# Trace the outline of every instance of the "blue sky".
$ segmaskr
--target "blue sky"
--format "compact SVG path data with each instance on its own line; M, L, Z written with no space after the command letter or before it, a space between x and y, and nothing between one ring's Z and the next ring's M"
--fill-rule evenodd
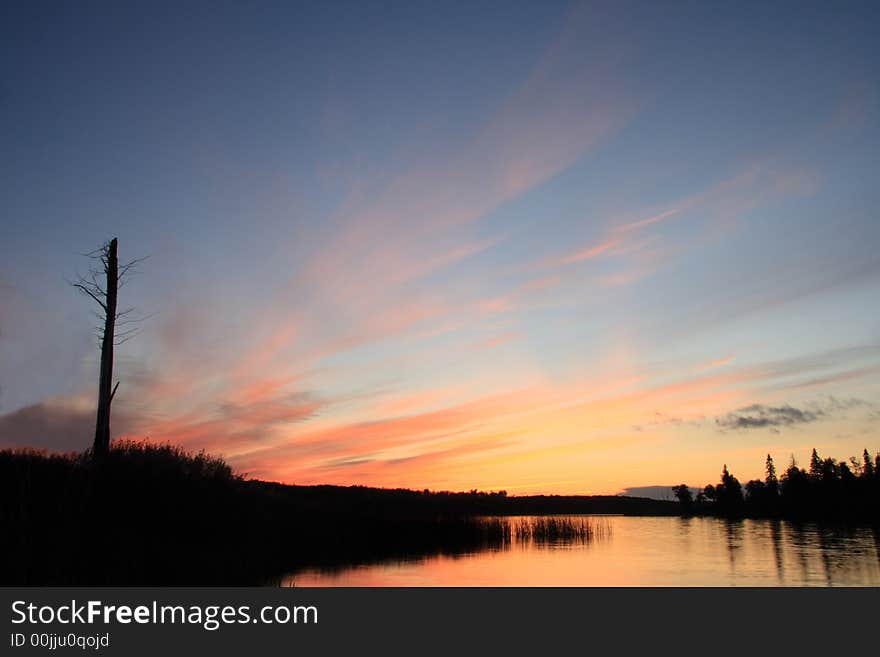
M89 4L33 3L7 3L0 24L0 200L0 444L80 450L88 445L97 374L91 307L64 282L88 265L80 254L117 235L123 259L150 255L124 293L146 316L140 335L119 350L115 435L167 440L220 453L250 474L287 481L602 493L665 482L707 483L726 460L742 479L759 475L764 453L805 458L812 447L839 458L877 447L880 328L875 309L880 282L877 6L871 3L321 3Z

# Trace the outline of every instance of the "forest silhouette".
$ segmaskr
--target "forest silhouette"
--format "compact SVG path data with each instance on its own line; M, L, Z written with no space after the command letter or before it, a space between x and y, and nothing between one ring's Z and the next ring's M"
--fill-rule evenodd
M814 447L811 454L809 469L800 468L792 455L788 468L779 477L772 456L768 454L765 461L765 479L752 479L743 486L724 464L719 483L707 485L694 496L686 483L672 488L684 514L766 518L850 520L877 522L880 518L880 451L872 458L866 448L860 458L850 457L849 462L828 458L822 458Z

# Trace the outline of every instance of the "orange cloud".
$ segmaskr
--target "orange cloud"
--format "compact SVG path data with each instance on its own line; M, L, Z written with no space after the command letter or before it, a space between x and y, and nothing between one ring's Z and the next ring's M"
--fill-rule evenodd
M733 362L735 358L735 354L728 354L730 355L717 359L700 364L693 368L692 371L698 372L725 366Z
M507 343L513 340L517 337L517 333L511 331L495 336L486 339L476 344L479 349L492 349Z

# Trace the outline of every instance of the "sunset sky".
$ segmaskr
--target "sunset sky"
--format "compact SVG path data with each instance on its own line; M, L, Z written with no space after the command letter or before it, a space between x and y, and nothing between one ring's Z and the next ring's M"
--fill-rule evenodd
M760 475L767 451L783 469L792 453L804 464L812 447L837 459L880 449L880 48L878 3L571 3L505 1L456 3L106 3L10 2L0 11L0 445L81 451L92 443L98 371L94 307L66 283L89 266L81 254L118 235L121 260L150 255L122 291L122 303L142 312L141 334L118 349L113 434L209 450L250 476L290 482L546 492L615 493L634 486L715 483L724 462L743 481Z

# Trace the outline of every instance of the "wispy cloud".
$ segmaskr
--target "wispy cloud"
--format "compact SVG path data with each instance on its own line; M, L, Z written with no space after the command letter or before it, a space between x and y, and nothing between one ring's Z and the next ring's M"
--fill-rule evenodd
M731 364L735 359L735 354L729 354L729 355L702 363L692 368L692 371L698 372L721 367Z
M687 208L688 204L683 205L667 210L655 215L624 224L617 229L618 232L628 232L640 229L660 222L675 216L679 214Z
M327 322L344 327L345 334L371 341L381 338L382 330L371 318L385 316L411 301L413 294L434 299L435 307L460 319L465 308L474 306L448 280L427 290L422 279L497 246L505 237L485 233L477 222L504 204L544 184L586 155L590 149L623 127L636 112L635 94L616 79L614 69L601 61L583 62L578 53L579 34L592 26L588 12L577 11L522 83L474 133L464 138L458 146L433 149L431 157L415 158L404 171L392 176L382 189L363 200L359 205L346 207L334 221L337 229L303 269L302 276L294 285L328 316Z
M609 253L622 242L617 238L610 238L600 243L591 245L577 251L565 255L558 259L559 265L569 265L593 259Z
M513 331L510 331L485 339L477 343L477 347L483 349L492 349L508 343L517 338L517 333Z

